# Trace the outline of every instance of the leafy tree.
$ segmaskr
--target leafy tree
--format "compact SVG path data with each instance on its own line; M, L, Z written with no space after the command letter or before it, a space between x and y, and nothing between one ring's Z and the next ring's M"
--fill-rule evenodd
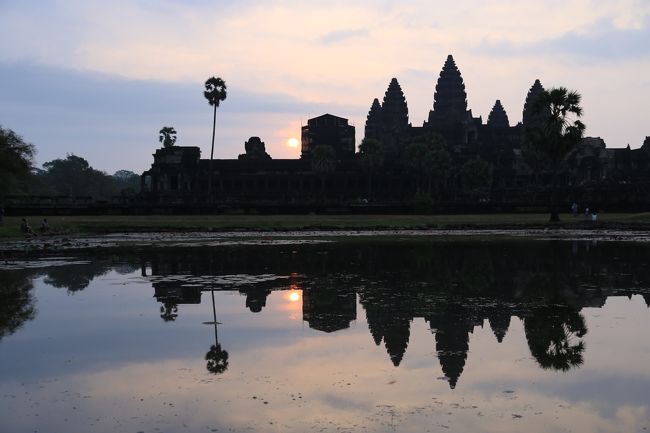
M140 189L140 176L132 171L126 170L117 170L112 176L114 184L114 188L115 192L122 195L126 195L131 196L136 194Z
M453 168L452 157L446 149L444 139L438 136L433 136L430 141L430 147L428 155L429 170L427 171L428 187L430 192L432 181L436 193L439 197L446 187Z
M23 138L10 129L4 129L0 126L0 195L10 193L15 191L20 183L25 181L29 178L32 167L35 149L32 144L25 142Z
M554 222L559 221L558 206L557 200L558 196L558 174L560 165L567 154L576 146L583 136L585 126L579 119L583 111L580 105L581 95L575 91L570 91L563 87L548 89L541 93L535 102L533 108L536 113L546 113L546 117L526 130L527 137L531 144L548 159L552 172L552 186L550 208L550 221Z
M384 151L381 142L372 138L364 138L359 147L359 161L361 166L368 175L368 197L372 198L372 180L374 172L384 164Z
M566 371L574 367L579 367L583 362L584 343L581 339L587 332L584 317L577 311L567 306L550 306L540 307L533 310L532 314L524 319L525 332L531 354L542 368Z
M79 196L91 196L97 198L102 197L106 198L111 196L114 192L114 185L112 177L101 171L93 169L84 158L72 154L68 154L65 159L56 159L43 164L44 171L38 176L42 178L41 187L45 189L37 192L42 193L56 195Z
M159 142L163 144L164 147L170 147L174 145L177 139L177 132L173 127L165 126L159 131Z
M404 160L406 167L414 176L416 180L416 195L425 189L422 184L426 184L426 191L427 197L431 195L433 186L435 186L437 195L441 194L447 181L452 168L452 162L450 154L446 150L444 139L436 134L431 135L425 135L412 139L405 149Z
M336 161L335 151L330 145L319 145L314 147L311 153L311 168L313 172L319 176L321 183L321 192L324 196L325 190L325 181L328 175L335 169Z
M220 102L225 100L227 96L227 88L224 80L218 77L213 76L206 80L205 85L204 97L208 100L209 105L213 106L213 124L211 148L209 173L208 182L208 187L209 199L212 200L212 167L216 121L216 110L220 103Z
M459 170L459 175L462 192L469 195L480 194L486 194L490 191L492 180L492 176L490 166L487 162L479 158L475 158L464 163Z

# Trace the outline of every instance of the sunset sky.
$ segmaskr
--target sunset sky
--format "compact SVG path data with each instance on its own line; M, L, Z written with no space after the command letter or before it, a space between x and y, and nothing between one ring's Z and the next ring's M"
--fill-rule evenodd
M300 136L300 127L308 118L329 112L350 119L356 127L357 144L362 140L365 118L374 97L381 99L392 77L397 77L406 95L412 124L420 126L432 108L435 83L447 55L452 53L466 83L469 109L485 120L496 99L501 99L512 125L520 121L526 92L537 77L545 87L566 86L582 93L587 136L602 136L610 147L639 147L650 132L650 1L642 0L453 1L410 0L402 1L224 1L192 0L34 1L0 0L0 126L14 130L37 147L37 164L73 153L87 159L93 167L112 173L120 168L141 172L150 166L161 126L174 126L178 132L178 145L201 146L203 157L209 157L213 111L202 96L203 81L214 74L226 80L229 96L218 110L215 155L219 158L237 158L249 136L259 135L273 158L294 158L300 153L286 142Z

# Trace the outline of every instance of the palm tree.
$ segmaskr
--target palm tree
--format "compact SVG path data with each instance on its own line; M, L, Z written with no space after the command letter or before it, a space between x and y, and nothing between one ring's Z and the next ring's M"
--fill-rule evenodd
M550 211L550 222L559 222L557 198L558 176L560 165L567 154L576 146L583 136L585 126L579 119L582 115L583 111L580 105L581 95L575 91L570 91L563 87L559 87L543 91L537 99L533 109L537 114L546 113L546 119L531 127L527 132L528 137L533 146L548 158L552 168L552 185Z
M213 106L213 124L211 148L209 172L208 177L208 188L209 200L212 200L212 175L213 167L212 163L213 159L214 143L216 123L216 110L220 103L220 102L225 100L227 95L225 81L218 77L213 76L206 80L205 85L204 97L205 97L210 105Z
M159 140L163 145L165 147L170 147L175 144L177 137L177 132L173 127L165 126L159 131Z

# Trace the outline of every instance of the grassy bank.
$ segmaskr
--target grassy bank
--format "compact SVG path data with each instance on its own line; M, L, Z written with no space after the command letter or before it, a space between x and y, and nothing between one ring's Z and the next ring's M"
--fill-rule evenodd
M474 214L472 215L199 215L97 216L58 216L48 217L51 229L55 233L75 234L162 231L208 231L253 230L275 231L294 230L353 229L485 229L490 228L509 229L535 228L559 226L548 224L548 214ZM619 228L650 229L650 213L636 213L634 214L600 214L597 226L604 228ZM0 229L0 238L23 237L19 230L21 217L6 217ZM566 214L561 216L560 227L594 227L590 222L585 222L583 217L574 218ZM37 233L40 223L40 218L33 217L28 220Z

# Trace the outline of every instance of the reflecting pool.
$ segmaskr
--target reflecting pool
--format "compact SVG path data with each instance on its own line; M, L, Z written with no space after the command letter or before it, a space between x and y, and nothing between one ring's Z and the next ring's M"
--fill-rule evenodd
M10 261L0 265L0 432L384 432L642 432L650 429L650 244L627 242L414 238L389 237L313 239L249 245L116 248Z

